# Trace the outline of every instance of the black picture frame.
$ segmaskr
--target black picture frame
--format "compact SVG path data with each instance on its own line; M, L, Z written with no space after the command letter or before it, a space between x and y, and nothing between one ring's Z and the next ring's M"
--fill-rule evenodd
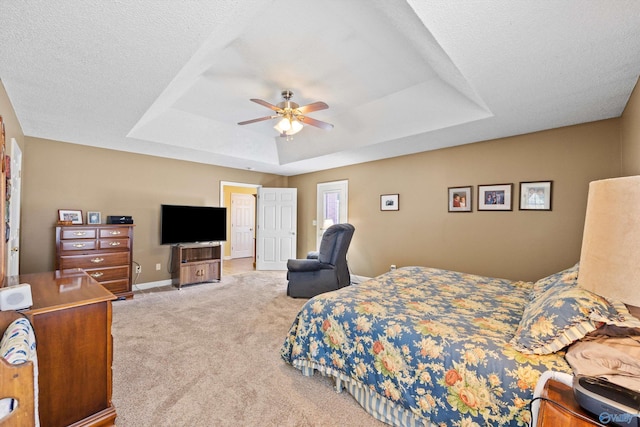
M552 207L553 181L550 180L546 181L532 181L520 182L519 210L534 211L551 211Z
M380 196L380 211L399 211L399 194L384 194Z
M512 211L513 202L512 204L513 183L506 184L478 185L478 211Z
M461 186L457 187L448 187L448 212L472 212L472 201L473 186Z

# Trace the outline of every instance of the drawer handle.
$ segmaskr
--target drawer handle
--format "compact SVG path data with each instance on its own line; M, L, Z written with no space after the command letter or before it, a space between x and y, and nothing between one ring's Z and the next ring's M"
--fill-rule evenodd
M199 276L204 276L204 270L197 270L195 275L198 277Z
M121 245L121 242L110 242L109 245L112 246L117 246Z
M77 243L73 245L73 247L78 248L82 248L86 246L84 243Z
M91 273L90 276L94 278L99 278L103 276L105 274L101 272L94 272L96 273Z
M90 260L93 263L100 263L104 261L104 258L95 258Z
M111 231L110 234L113 235L119 235L122 233L119 231Z
M75 236L84 236L88 233L84 232L77 231L73 233Z

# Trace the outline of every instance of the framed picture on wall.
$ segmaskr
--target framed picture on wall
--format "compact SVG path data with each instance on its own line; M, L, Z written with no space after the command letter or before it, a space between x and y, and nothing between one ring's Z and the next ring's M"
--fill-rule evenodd
M534 182L520 182L520 200L519 209L522 210L552 211L552 181L536 181Z
M380 211L399 211L399 194L385 194L380 196Z
M87 213L87 224L101 224L101 213L99 212L91 212L91 211Z
M59 221L65 221L65 222L69 221L73 224L83 224L82 210L71 210L59 209L58 211L59 217Z
M465 186L461 187L448 187L448 212L472 212L472 186Z
M512 211L512 194L513 184L494 184L492 185L478 185L478 211Z

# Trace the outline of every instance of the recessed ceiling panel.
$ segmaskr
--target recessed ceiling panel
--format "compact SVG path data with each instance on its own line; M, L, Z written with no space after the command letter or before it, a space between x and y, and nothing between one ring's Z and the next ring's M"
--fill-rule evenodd
M59 2L34 0L3 2L0 18L0 77L25 135L100 147L288 175L620 116L640 73L640 3L636 0L598 0L460 2L445 0L296 0L220 0L189 2L159 2L155 0ZM278 137L271 120L240 127L237 122L269 115L272 111L248 100L255 97L277 105L283 89L293 90L296 104L324 101L330 108L308 115L336 125L330 132L307 126L290 141Z

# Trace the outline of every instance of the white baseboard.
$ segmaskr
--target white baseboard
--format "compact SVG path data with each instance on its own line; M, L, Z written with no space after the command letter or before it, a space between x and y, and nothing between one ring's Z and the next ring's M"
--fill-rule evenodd
M143 290L152 288L165 286L170 285L172 285L172 281L171 279L167 279L165 280L136 284L133 285L133 291L139 290Z

